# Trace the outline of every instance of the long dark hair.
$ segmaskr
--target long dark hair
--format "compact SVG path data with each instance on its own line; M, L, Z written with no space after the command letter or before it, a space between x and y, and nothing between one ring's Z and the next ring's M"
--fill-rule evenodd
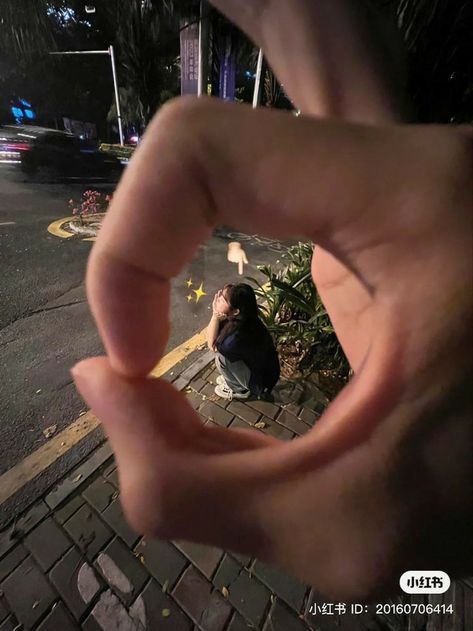
M230 334L236 332L241 333L247 339L255 339L262 334L267 333L267 329L259 318L258 309L255 292L251 286L245 283L241 283L234 285L225 285L226 293L226 297L232 309L238 309L239 313L235 316L229 316L225 322L217 337L216 344L220 343Z

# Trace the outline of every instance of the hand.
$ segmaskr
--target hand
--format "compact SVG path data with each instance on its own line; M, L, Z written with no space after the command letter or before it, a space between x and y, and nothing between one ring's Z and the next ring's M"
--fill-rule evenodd
M212 307L213 316L217 318L219 320L223 320L227 318L226 314L218 312L217 307L218 293L216 293L213 300Z
M399 122L408 115L408 110L404 89L406 71L404 46L393 17L376 9L372 3L355 0L300 0L296 2L253 0L243 3L239 0L214 0L214 4L251 37L264 52L291 100L305 114L320 117L329 117L370 124ZM370 346L373 328L371 295L356 276L344 263L318 244L313 257L312 274L319 294L337 332L337 336L354 371L358 371Z
M109 357L85 360L75 368L75 381L85 399L103 422L117 458L125 514L136 530L158 537L199 541L251 554L281 565L329 595L347 599L372 597L394 587L403 568L438 567L454 574L468 572L471 520L471 429L467 382L471 373L471 141L465 135L436 127L366 126L314 119L202 100L183 99L163 108L149 128L122 180L92 253L87 274L88 296ZM162 354L168 336L169 280L179 272L217 223L236 223L237 229L256 231L277 238L301 235L318 243L350 269L370 300L370 341L356 375L308 435L288 444L251 432L204 427L186 400L165 381L144 378ZM131 208L140 215L140 237L130 242L127 229ZM171 206L183 209L179 218L165 211ZM188 173L185 187L175 165ZM188 231L181 230L184 215ZM122 286L129 288L124 302Z

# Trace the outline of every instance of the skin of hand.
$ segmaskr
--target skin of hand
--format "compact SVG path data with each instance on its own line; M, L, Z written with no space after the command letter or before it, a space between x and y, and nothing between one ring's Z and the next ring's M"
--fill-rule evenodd
M228 315L232 313L232 310L230 304L226 300L221 289L215 294L212 306L213 314L217 316L220 319L225 319Z
M408 107L403 97L406 72L403 43L394 22L386 11L381 14L372 1L364 0L299 0L293 3L282 0L250 0L243 3L239 0L214 0L215 6L238 24L264 51L286 92L303 113L318 117L335 118L364 123L398 122L407 117ZM359 280L341 261L318 245L314 252L312 268L313 277L319 294L335 328L340 342L354 372L361 366L370 344L372 329L371 297Z
M124 511L135 530L151 536L198 541L258 556L262 560L280 565L326 594L347 600L376 598L393 590L406 569L442 569L455 576L471 572L471 417L472 223L471 137L441 127L409 127L381 121L371 125L262 111L207 100L181 99L164 107L153 121L121 181L89 261L87 279L88 298L108 355L83 361L72 370L79 391L103 423L117 458ZM145 377L162 355L168 335L169 284L217 225L230 222L243 231L259 232L275 238L298 237L311 239L344 264L369 297L370 334L353 379L308 434L287 444L259 432L205 427L184 397L165 381ZM129 223L137 227L130 240Z

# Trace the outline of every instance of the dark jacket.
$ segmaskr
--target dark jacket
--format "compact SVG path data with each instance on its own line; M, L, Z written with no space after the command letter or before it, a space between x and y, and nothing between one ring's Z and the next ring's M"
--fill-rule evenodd
M258 395L263 393L265 389L272 390L279 379L280 373L279 359L272 339L266 327L261 322L261 329L256 336L245 334L245 330L237 330L227 335L222 342L216 344L216 349L230 362L242 361L249 367L251 374L249 385L251 393Z

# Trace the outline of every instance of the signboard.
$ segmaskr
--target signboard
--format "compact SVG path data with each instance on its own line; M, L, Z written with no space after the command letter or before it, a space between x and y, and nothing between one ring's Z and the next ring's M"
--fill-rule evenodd
M198 23L194 23L181 30L180 37L181 61L181 95L197 95L198 91L199 55L199 28Z
M236 60L233 48L232 38L229 32L225 37L223 43L223 48L220 61L220 71L219 94L221 99L225 101L233 101L235 98L236 74Z

